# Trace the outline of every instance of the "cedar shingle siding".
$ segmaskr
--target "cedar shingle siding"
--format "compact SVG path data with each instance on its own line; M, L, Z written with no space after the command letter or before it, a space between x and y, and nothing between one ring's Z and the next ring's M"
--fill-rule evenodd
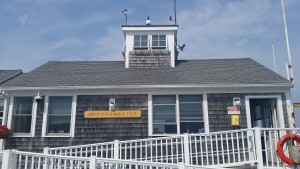
M38 152L42 152L43 147L57 147L96 143L117 140L139 139L148 137L148 94L134 94L130 95L78 95L77 98L75 132L75 138L49 137L41 138L43 112L44 102L39 102L36 123L35 138L23 137L12 137L6 140L6 149L14 149ZM231 126L231 117L227 111L227 106L232 106L233 97L240 97L242 105L241 107L240 122L240 128L247 128L245 101L245 96L256 95L281 95L282 99L285 122L286 127L288 127L288 121L285 97L284 93L212 93L207 95L208 103L208 113L210 132L219 131L232 130L237 128ZM116 110L141 110L142 114L142 117L137 119L132 118L130 119L85 119L83 115L85 110L108 110L108 102L111 97L116 98Z
M68 138L58 137L41 137L42 130L43 112L44 102L39 102L36 123L35 138L25 137L12 137L6 140L6 149L14 149L37 152L42 152L44 147L57 147L104 142L118 140L138 139L148 137L148 95L144 95L116 95L112 96L116 99L116 110L141 110L142 114L142 117L137 119L85 119L83 115L85 110L108 110L108 102L111 95L93 95L77 96L76 120L75 125L75 138L66 137Z
M285 124L286 127L289 127L288 123L288 119L285 94L283 93L242 93L244 94L236 93L232 93L224 94L220 93L217 93L213 94L208 94L207 98L208 100L208 114L209 120L210 132L221 131L232 130L238 128L242 129L247 128L246 108L245 105L245 96L249 96L253 95L257 96L262 95L264 96L269 95L281 95L282 99ZM228 115L227 108L228 106L232 106L233 102L233 97L240 97L242 105L241 104L240 125L239 127L232 127L231 124L231 115Z

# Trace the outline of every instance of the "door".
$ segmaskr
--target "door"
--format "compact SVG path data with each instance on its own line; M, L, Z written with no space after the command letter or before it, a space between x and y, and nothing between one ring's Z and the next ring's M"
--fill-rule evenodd
M269 128L276 128L278 127L278 123L276 103L276 99L274 98L254 98L249 100L250 102L250 107L251 121L251 125L252 127Z

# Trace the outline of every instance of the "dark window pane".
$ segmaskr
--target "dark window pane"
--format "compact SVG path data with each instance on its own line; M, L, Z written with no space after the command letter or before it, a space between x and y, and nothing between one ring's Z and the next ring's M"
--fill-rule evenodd
M159 96L161 95L155 95L157 96L153 96L153 104L176 104L176 96L174 95L165 95Z
M140 36L134 36L134 41L140 41Z
M175 114L175 105L154 105L153 108L153 113L156 114L167 113L176 115Z
M158 41L152 41L152 46L158 46Z
M70 126L71 116L49 116L48 119L48 126L47 133L70 133Z
M172 125L155 124L154 124L153 127L153 133L156 134L162 134L166 133L171 134L175 134L177 133L177 129L176 124Z
M147 47L147 41L142 41L141 44L142 47Z
M33 98L34 97L18 97L14 98L13 114L32 114Z
M0 112L3 112L4 108L3 106L0 106Z
M166 41L160 41L160 46L166 46Z
M140 45L140 41L134 41L134 45L135 47L139 47Z
M12 129L14 133L30 133L31 129L31 122L32 116L31 116L25 115L27 116L13 116L12 123Z
M175 123L176 121L176 117L174 113L174 115L170 114L154 114L153 117L153 123L168 123L172 122Z
M179 101L182 102L202 102L202 95L180 95L179 97Z
M200 112L201 114L202 110L202 103L200 102L198 103L180 103L180 110L186 112Z
M72 101L72 97L71 96L67 96L65 97L49 97L49 114L71 114Z
M142 41L148 41L148 36L146 35L142 35L141 38Z
M157 41L158 39L158 35L154 35L152 36L152 40L153 40Z
M166 35L160 35L159 39L161 40L159 41L165 41L166 39Z
M203 133L204 131L204 122L181 122L180 125L180 131L181 135L183 133Z

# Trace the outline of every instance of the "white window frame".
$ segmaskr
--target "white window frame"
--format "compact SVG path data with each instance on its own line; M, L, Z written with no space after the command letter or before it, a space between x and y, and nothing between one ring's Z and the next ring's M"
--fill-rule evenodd
M47 95L46 97L45 95L44 111L43 116L42 133L42 137L74 137L75 135L75 125L76 111L76 107L77 95ZM47 123L49 103L49 97L51 97L52 96L59 97L68 96L72 97L71 117L70 124L70 133L65 133L61 134L57 133L51 133L51 135L47 135Z
M249 96L245 96L246 113L247 119L247 126L248 128L252 128L251 120L250 103L250 99L276 99L277 108L277 112L279 124L278 128L285 128L284 121L283 108L282 99L281 95L253 95Z
M166 49L167 47L167 35L165 34L155 34L151 35L151 45L152 49ZM158 36L158 40L155 40L158 42L158 46L154 46L153 43L154 39L153 41L153 36ZM165 46L161 46L160 43L162 40L160 40L160 37L163 36L165 37Z
M151 136L170 136L180 134L180 119L179 100L179 95L202 95L202 111L203 115L204 129L205 133L209 133L209 127L208 110L207 97L207 93L175 93L177 94L172 93L158 94L154 93L152 94L148 94L148 135ZM176 97L176 117L177 133L175 134L154 134L153 131L153 99L152 101L153 95L163 95L161 96L168 95L175 95Z
M12 136L15 137L34 137L35 135L36 118L37 108L37 103L33 96L25 96L21 95L23 96L11 96L10 98L9 107L8 124L7 123L8 128L12 128L12 122L14 99L14 98L19 97L32 97L33 101L32 112L31 129L30 133L16 133L14 132Z
M133 45L134 49L148 49L149 47L150 38L149 35L141 34L137 35L134 35L133 38ZM142 46L142 36L146 36L147 38L147 45L146 46ZM135 37L139 37L139 46L135 46Z

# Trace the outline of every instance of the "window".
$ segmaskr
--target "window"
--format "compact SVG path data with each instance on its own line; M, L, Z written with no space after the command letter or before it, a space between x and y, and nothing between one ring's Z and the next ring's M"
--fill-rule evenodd
M46 131L46 135L70 135L72 107L72 96L49 96L48 103L47 122Z
M153 132L154 134L167 133L172 133L176 134L177 133L176 114L176 96L170 95L172 96L153 96L153 128L154 128Z
M202 104L202 95L153 95L152 99L153 103L153 134L169 134L190 133L200 133L204 132L204 126Z
M202 104L202 96L198 95L180 95L179 98L180 119L180 133L201 133L204 127L203 117Z
M146 35L135 35L134 38L134 47L137 48L148 48L148 36Z
M166 35L153 35L152 38L152 47L155 48L165 48L166 46Z
M12 119L12 123L11 128L13 129L14 133L30 133L31 131L32 114L33 106L33 97L15 97L14 99L13 106Z
M0 98L0 124L2 124L3 120L4 106L4 99L2 98Z

